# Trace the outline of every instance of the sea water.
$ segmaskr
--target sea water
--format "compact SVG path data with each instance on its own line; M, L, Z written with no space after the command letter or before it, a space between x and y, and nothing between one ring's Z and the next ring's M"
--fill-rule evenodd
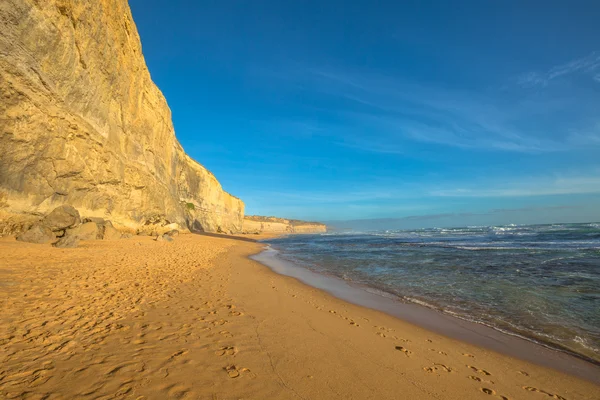
M283 259L320 273L331 275L371 288L385 295L392 295L400 301L416 303L471 321L479 323L600 362L600 223L576 224L483 226L364 232L349 232L291 236L268 241Z

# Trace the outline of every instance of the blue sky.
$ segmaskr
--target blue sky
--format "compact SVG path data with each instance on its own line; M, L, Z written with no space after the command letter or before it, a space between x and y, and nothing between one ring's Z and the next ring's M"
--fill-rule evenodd
M477 224L600 221L600 23L600 6L597 2L521 1L410 2L334 1L237 1L129 0L150 71L172 109L176 135L190 155L214 172L226 190L246 201L247 213L326 221L383 218L397 218L409 225L433 226Z

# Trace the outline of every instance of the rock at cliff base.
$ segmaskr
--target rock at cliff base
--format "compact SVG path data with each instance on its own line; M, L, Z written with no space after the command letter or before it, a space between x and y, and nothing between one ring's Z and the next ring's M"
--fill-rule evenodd
M179 231L177 230L171 230L167 232L163 235L166 235L170 237L175 237L179 236Z
M74 207L67 205L63 205L56 208L49 214L43 219L42 224L54 231L58 231L74 227L80 223L80 216L78 211Z
M103 225L105 223L105 219L98 217L85 217L82 222L84 223L93 222L95 223L99 226Z
M26 231L15 238L20 241L32 243L43 244L52 242L56 240L56 237L52 230L46 226L38 223L34 225Z
M168 234L165 234L157 236L155 240L159 242L173 242L174 240L172 237L167 235Z
M54 247L61 248L74 248L78 247L79 242L79 238L76 234L72 233L67 233L66 235L53 245Z
M94 240L98 238L99 230L98 225L94 222L87 222L79 226L68 231L66 235L74 235L78 236L80 240Z
M102 231L102 239L105 240L116 240L121 238L121 232L114 228L111 222L110 221L106 221L103 226Z

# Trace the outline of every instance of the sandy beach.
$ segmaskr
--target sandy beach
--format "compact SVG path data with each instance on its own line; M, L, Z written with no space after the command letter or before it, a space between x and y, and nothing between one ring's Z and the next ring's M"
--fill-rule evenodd
M351 304L278 273L248 258L265 246L250 239L182 234L173 242L156 242L148 236L115 241L85 241L75 250L18 242L13 238L0 238L0 398L47 399L91 398L184 399L599 399L600 385L428 331L378 311Z

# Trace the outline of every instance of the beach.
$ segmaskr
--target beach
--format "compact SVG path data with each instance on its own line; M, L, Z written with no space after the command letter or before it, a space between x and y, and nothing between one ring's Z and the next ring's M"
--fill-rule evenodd
M430 331L379 311L355 305L286 276L276 274L267 267L248 258L266 246L253 240L261 236L227 237L188 234L177 237L174 242L156 242L150 236L111 241L82 241L77 249L63 249L19 242L12 238L0 238L0 397L33 399L110 398L159 399L453 399L600 399L600 387L596 383Z

